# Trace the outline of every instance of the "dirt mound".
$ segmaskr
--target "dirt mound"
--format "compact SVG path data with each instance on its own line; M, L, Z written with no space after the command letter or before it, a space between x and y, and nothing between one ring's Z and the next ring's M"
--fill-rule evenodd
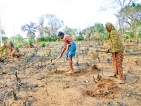
M6 41L2 47L0 47L0 60L4 60L6 56L7 59L11 59L18 58L24 54L21 54L18 48L16 47L14 47L14 45L12 41Z
M102 80L95 84L95 86L89 90L86 90L84 93L84 95L87 95L93 97L104 97L109 99L113 99L117 96L115 95L118 94L120 90L120 88L116 85L118 84L113 83L115 82L110 79L105 79L103 80Z
M78 76L87 75L85 74L89 73L89 71L79 70L75 72L74 73L72 76Z

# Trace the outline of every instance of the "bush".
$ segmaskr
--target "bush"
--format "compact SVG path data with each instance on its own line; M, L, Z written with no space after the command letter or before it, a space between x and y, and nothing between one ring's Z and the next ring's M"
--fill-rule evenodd
M108 40L108 36L106 35L100 35L100 40Z
M134 37L133 34L133 32L127 32L125 36L126 39L130 39Z
M126 35L125 37L126 39L130 39L132 38L128 35Z
M47 42L41 42L40 45L41 47L45 47L46 43Z
M141 38L141 30L137 36L135 37L140 38Z
M33 45L33 40L31 39L28 40L28 45Z
M81 41L84 40L84 36L80 35L79 36L75 36L75 40L77 41Z
M52 34L54 35L44 37L42 38L37 38L37 41L42 42L53 42L60 41L60 39L56 34Z
M41 42L45 41L45 38L44 37L42 38L37 38L38 43L39 42Z
M19 43L17 44L18 48L22 47L24 45L21 43Z

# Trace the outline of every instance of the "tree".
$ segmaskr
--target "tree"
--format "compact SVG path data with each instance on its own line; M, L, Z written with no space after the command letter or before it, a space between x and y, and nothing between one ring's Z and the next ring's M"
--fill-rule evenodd
M86 35L89 40L91 39L91 37L95 35L95 36L99 36L100 38L100 35L104 35L103 34L105 30L105 29L102 23L96 23L92 26L90 26L82 30L82 33Z
M139 32L139 27L141 24L141 5L139 4L131 3L133 4L129 5L126 6L117 13L119 14L116 14L117 17L120 21L122 17L121 13L122 14L124 15L123 26L125 28L122 29L125 34L126 30L129 31L127 32L131 31L133 35L130 36L134 37L138 34L136 33Z
M46 14L46 16L48 23L47 24L50 31L50 33L51 35L56 34L57 34L58 29L60 29L62 27L63 23L63 21L59 20L56 15L52 14Z
M63 29L64 33L68 34L72 36L73 35L75 35L75 30L66 26L66 27Z
M26 24L21 27L21 30L25 32L26 30L27 32L27 37L30 39L34 39L35 38L35 34L37 27L37 25L35 23L31 22L29 23L31 24Z
M23 41L23 37L20 34L17 34L17 35L10 37L10 40L13 41L14 43L16 42L22 42ZM16 41L14 42L14 41Z
M37 28L40 34L40 38L43 38L44 36L44 15L43 15L38 18L39 22L38 28Z
M104 0L105 2L106 3L102 3L105 5L101 8L104 8L104 10L108 10L106 9L111 8L115 10L115 8L117 13L115 13L116 18L117 16L119 26L121 30L121 35L123 36L124 35L124 31L125 25L124 26L125 15L123 11L122 12L118 12L124 8L126 7L124 6L128 6L137 1L138 0L108 0L110 1Z
M88 38L89 41L92 35L94 35L95 29L94 31L94 26L90 26L82 30L82 33L87 36L85 37Z
M49 29L50 28L46 26L45 25L44 30L45 35L50 35L51 34Z
M103 24L101 23L95 23L94 26L95 33L96 32L100 35L102 35L104 33L105 29Z
M17 42L22 42L23 41L23 37L19 34L18 34L14 37L16 37Z
M138 35L139 31L139 27L141 26L141 4L137 4L133 3L132 5L127 6L122 10L120 11L123 11L124 9L125 18L124 22L127 24L126 27L128 24L129 27L129 31L130 29L133 34L133 37L137 37L135 36Z

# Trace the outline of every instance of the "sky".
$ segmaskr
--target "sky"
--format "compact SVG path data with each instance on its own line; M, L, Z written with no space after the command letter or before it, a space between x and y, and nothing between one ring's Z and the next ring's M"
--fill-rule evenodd
M117 18L115 17L114 12L113 10L101 11L100 8L103 4L103 0L0 0L0 12L1 22L1 26L3 26L6 33L6 35L4 36L10 37L17 34L21 34L22 36L26 36L26 33L21 31L20 28L23 25L30 22L30 21L38 23L38 17L42 16L40 15L51 14L56 14L57 17L64 22L65 25L71 28L78 28L82 29L87 27L97 22L105 24L107 22L111 22L115 24L117 22Z

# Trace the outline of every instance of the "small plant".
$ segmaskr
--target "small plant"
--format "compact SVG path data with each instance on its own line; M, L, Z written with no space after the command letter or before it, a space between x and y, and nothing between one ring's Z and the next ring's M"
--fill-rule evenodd
M28 40L28 45L31 45L29 46L33 45L33 40L31 39Z
M22 47L24 45L21 43L19 43L17 44L18 48Z
M46 46L46 42L41 42L40 45L41 47L45 47Z
M46 54L48 57L50 55L50 51L47 51Z

